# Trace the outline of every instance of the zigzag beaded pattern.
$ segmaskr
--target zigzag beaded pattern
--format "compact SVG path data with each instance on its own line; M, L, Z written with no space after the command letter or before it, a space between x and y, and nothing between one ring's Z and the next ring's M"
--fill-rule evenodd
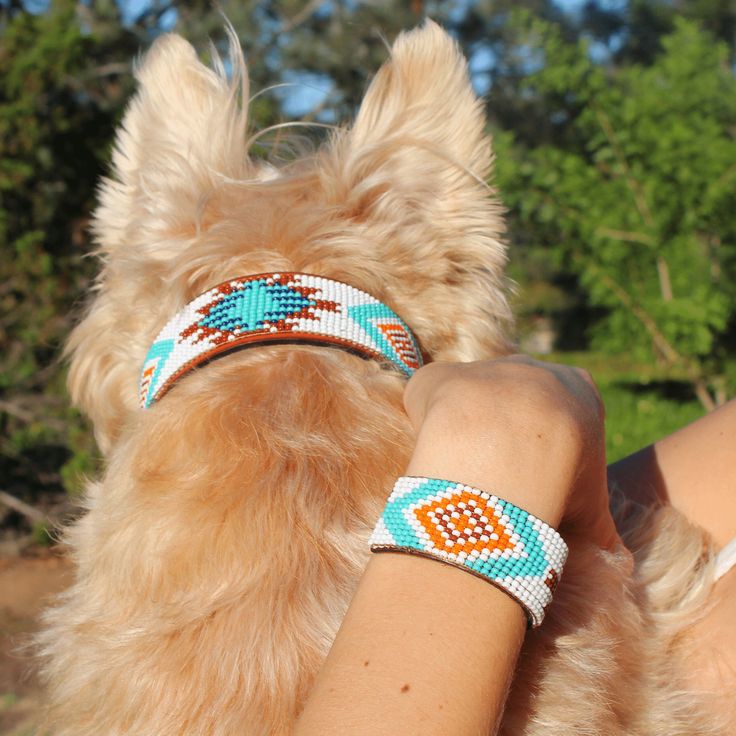
M144 409L162 397L181 376L214 356L247 344L286 340L337 344L372 358L383 359L408 376L422 365L421 353L410 329L391 309L367 293L341 282L313 275L296 273L271 273L240 277L213 287L190 302L165 325L149 350L141 372L139 400Z
M567 556L567 547L558 533L544 522L508 501L461 483L430 478L405 476L398 479L370 539L371 548L373 552L398 551L430 556L461 567L489 581L519 602L526 612L531 626L539 627L550 604Z

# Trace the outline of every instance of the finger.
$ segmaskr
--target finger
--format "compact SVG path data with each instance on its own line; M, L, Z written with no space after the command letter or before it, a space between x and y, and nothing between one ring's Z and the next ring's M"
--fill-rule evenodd
M426 365L417 370L409 379L404 389L403 398L404 408L410 420L417 429L424 420L429 400L452 370L453 364L449 363L435 362Z
M574 367L573 370L587 383L594 389L597 390L597 386L595 382L590 373L586 370L582 368L578 367Z

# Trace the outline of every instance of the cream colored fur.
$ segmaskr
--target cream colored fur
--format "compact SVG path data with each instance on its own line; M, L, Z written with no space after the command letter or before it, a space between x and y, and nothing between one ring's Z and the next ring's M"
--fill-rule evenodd
M397 39L390 59L374 78L352 129L339 130L321 150L275 173L249 157L246 145L248 84L240 50L233 45L234 80L228 82L221 67L206 69L186 42L173 34L158 40L138 70L139 87L118 135L111 177L102 184L95 226L103 268L87 312L70 339L72 398L91 418L108 463L103 478L87 486L87 512L66 534L77 568L76 582L47 613L41 642L50 703L46 727L59 736L286 735L329 647L367 557L366 540L393 480L406 464L413 438L402 408L403 379L395 372L338 350L303 346L268 346L232 354L186 377L149 412L137 409L137 380L146 349L164 323L194 295L229 277L272 270L308 271L347 281L387 302L414 329L428 359L475 360L510 351L500 206L477 181L489 177L492 160L481 103L470 90L466 64L453 41L432 22ZM697 699L680 686L677 673L681 633L706 595L710 580L704 538L669 510L628 525L638 561L633 577L625 556L606 555L572 541L570 561L546 626L528 636L502 729L504 734L717 734Z

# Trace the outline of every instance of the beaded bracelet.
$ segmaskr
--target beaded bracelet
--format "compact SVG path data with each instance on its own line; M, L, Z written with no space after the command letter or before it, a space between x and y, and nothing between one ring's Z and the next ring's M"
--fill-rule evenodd
M376 552L401 552L427 556L462 568L488 581L514 598L524 608L532 628L540 625L550 604L567 556L567 546L558 533L544 522L511 503L462 483L430 478L405 476L398 479L370 539L371 551Z

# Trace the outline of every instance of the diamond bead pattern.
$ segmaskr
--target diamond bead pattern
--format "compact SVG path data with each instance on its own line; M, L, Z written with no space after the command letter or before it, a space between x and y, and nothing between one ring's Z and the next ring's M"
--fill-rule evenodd
M149 350L141 372L139 398L142 407L147 408L166 393L176 380L192 369L218 354L247 344L286 340L337 344L376 359L383 359L408 376L423 364L416 340L407 325L388 307L367 293L341 282L312 275L295 273L273 273L241 277L218 285L195 298L166 324Z
M550 603L567 555L567 547L558 533L544 522L511 503L470 486L455 482L419 477L403 477L398 479L370 540L372 551L404 551L433 557L461 566L493 583L517 600L525 610L532 626L540 624Z

